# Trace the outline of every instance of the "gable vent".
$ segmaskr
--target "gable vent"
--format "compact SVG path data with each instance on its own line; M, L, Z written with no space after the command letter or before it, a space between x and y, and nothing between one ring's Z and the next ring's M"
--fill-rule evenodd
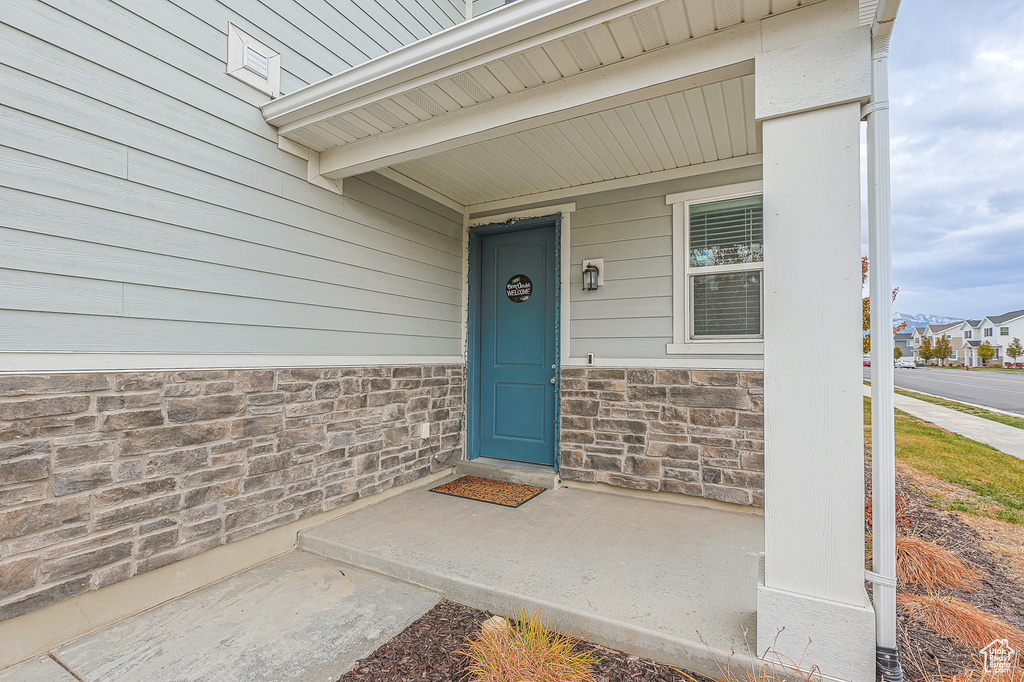
M264 79L268 79L269 75L269 57L260 53L250 45L246 44L243 47L243 67L249 71Z

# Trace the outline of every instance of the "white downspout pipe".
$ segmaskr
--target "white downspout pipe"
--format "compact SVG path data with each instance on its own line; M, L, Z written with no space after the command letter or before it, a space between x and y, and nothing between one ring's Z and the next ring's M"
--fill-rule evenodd
M871 575L876 625L876 679L891 682L902 682L903 676L897 652L896 613L896 556L894 405L894 341L892 331L891 195L890 188L888 63L889 41L900 0L880 0L872 30L872 99L865 109L867 124L867 139L871 329L871 369L873 569Z

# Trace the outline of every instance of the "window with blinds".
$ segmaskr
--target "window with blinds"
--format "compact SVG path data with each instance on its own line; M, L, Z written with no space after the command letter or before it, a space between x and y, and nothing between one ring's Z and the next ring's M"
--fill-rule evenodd
M689 221L689 266L702 267L759 262L763 261L762 240L763 233L762 200L760 196L753 196L701 204L691 205Z
M762 335L763 211L761 194L709 202L689 204L687 218L687 277L689 292L690 338L756 338Z
M692 325L694 337L734 336L755 336L761 334L761 271L742 272L692 276Z

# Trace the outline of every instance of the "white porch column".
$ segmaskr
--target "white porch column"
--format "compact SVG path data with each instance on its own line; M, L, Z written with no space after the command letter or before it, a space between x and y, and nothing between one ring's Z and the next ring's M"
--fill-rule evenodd
M824 677L865 682L874 680L874 616L864 588L864 452L861 361L860 198L860 106L870 93L870 39L867 31L857 29L758 57L755 70L758 116L763 119L763 148L765 247L765 417L766 527L764 574L758 589L757 641L759 654L775 644L779 662L819 666Z

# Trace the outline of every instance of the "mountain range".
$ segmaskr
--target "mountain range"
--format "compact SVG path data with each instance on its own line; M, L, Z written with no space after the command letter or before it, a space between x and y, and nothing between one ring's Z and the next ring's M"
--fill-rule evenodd
M941 324L959 321L962 318L957 318L925 314L912 314L897 312L893 312L893 322L895 326L904 321L908 324L906 331L912 331L914 327L921 327L933 324Z

